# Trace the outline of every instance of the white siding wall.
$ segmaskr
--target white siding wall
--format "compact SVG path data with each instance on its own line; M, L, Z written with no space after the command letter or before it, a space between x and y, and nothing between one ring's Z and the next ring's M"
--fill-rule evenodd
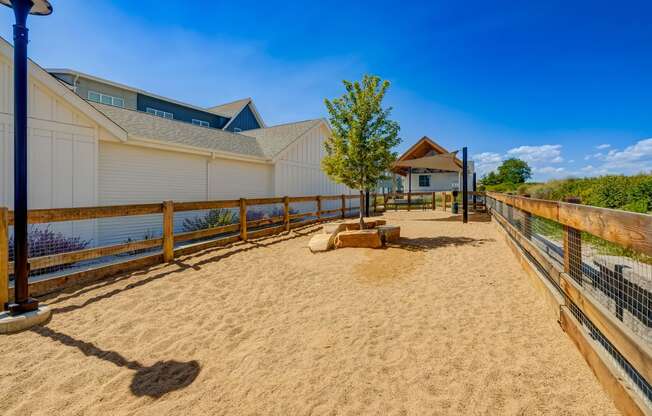
M28 89L28 208L33 209L92 206L97 204L97 157L98 129L96 125L52 91L30 76ZM13 207L13 109L12 66L10 60L0 55L0 130L0 206ZM85 239L93 239L95 227L91 221L84 222L62 223L49 225L53 230L78 235Z
M209 199L234 199L244 197L252 198L257 197L271 197L274 193L274 166L270 164L266 164L231 160L225 159L216 159L209 162Z
M325 195L350 194L351 192L346 186L332 182L321 169L321 160L325 156L324 143L326 131L320 126L316 126L302 136L302 138L293 144L283 153L275 165L275 196L296 196ZM322 209L333 209L338 207L340 203L336 201L327 201ZM355 206L359 206L357 200L350 202ZM310 211L310 206L304 208Z
M444 172L427 174L415 173L412 174L412 191L415 192L442 191L450 191L458 188L461 192L461 175L456 172ZM419 186L419 175L430 175L430 187L423 187ZM467 176L468 178L468 189L472 191L472 183L473 175L471 174ZM405 183L406 185L404 189L407 193L408 189L407 183L408 177L405 177ZM453 185L460 186L457 188Z

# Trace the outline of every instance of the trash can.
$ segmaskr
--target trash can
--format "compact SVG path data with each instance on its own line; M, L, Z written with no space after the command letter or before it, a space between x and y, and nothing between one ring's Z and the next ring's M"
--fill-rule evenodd
M459 210L459 205L456 201L452 203L451 213L452 212L454 214L458 214Z

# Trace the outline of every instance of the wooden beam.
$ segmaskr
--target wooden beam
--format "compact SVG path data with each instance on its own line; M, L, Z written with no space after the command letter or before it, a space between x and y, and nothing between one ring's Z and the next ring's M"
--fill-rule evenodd
M284 202L284 217L285 231L289 232L290 230L290 219L289 214L290 216L289 203L289 198L290 197L286 196L283 198Z
M198 210L222 209L227 208L239 208L240 200L219 200L217 201L210 201L188 202L179 202L175 203L175 211L178 212Z
M163 261L167 263L172 262L174 258L174 203L171 201L165 201L163 204Z
M39 223L46 223L95 219L112 217L154 214L160 214L162 211L162 206L159 202L158 204L144 204L77 208L64 208L46 209L28 210L28 221L30 224ZM8 217L8 224L13 226L13 211L10 211Z
M240 231L240 237L243 241L247 241L247 217L246 219L247 211L247 202L245 198L241 198L239 204Z
M240 223L228 225L215 227L182 233L178 233L174 235L174 242L180 242L193 240L200 239L215 236L221 234L232 233L240 230Z

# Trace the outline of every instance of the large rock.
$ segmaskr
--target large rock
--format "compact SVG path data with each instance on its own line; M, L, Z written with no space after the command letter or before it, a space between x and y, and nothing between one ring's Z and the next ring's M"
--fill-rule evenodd
M318 252L324 252L334 248L335 238L336 234L314 234L309 242L309 248L313 253Z
M322 233L325 234L333 234L335 235L340 232L346 230L346 224L344 223L327 223L323 225Z
M385 243L389 242L393 242L397 241L400 237L400 226L390 225L382 225L377 227L377 229L380 233L382 238Z
M375 219L364 219L364 225L365 229L373 229L379 225L383 225L387 222L385 220ZM354 221L350 221L345 223L346 229L347 231L354 230L360 230L360 225L359 220Z
M340 232L335 239L335 247L338 248L352 247L369 248L379 248L383 246L380 234L377 230L373 229L369 230L353 230Z

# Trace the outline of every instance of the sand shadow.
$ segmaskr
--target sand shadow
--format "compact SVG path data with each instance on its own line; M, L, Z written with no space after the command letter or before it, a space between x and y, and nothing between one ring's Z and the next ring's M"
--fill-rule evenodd
M166 270L143 279L134 281L123 288L117 288L89 299L78 305L70 305L58 308L52 308L52 313L67 313L111 297L128 290L143 286L149 283L189 269L198 271L204 265L225 259L234 255L258 248L268 247L283 242L306 236L314 232L319 226L312 224L292 230L290 233L262 237L245 242L241 241L222 246L209 248L190 254L181 256L169 265L164 265ZM122 281L146 275L152 272L152 267L147 269L106 278L98 284L94 284L90 287L72 287L62 292L73 291L73 293L61 297L61 292L52 294L53 299L45 302L51 306L62 302ZM205 256L210 252L218 250L229 250L191 264L182 261ZM179 267L170 271L166 269L173 264ZM154 267L160 268L161 264Z
M439 218L414 219L413 221L440 222L462 222L462 214L454 214L447 217ZM470 213L468 217L468 222L477 222L482 223L491 222L491 216L486 213Z
M66 334L42 326L32 327L31 331L67 346L76 348L87 356L94 357L111 363L119 367L124 367L135 371L130 387L133 394L137 396L147 396L155 398L159 398L169 392L182 389L193 383L200 371L201 367L197 361L181 362L172 360L168 361L160 361L151 366L144 366L136 361L131 361L114 351L103 350L91 343L76 339Z
M454 246L454 247L471 245L469 246L478 247L487 242L494 242L494 239L479 239L467 237L455 237L442 236L438 237L430 237L410 238L402 237L396 242L388 244L387 247L401 249L409 251L427 251L440 248Z

